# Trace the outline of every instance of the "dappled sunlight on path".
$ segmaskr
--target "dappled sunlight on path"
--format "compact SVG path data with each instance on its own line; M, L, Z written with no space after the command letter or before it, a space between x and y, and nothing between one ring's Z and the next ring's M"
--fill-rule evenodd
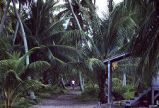
M78 95L82 94L81 93L78 86L77 88L76 86L75 90L72 90L72 88L68 88L68 92L66 94L60 95L56 97L52 98L51 97L46 99L42 99L42 101L37 105L35 105L29 108L99 108L97 107L98 105L97 103L99 102L82 102L77 99Z

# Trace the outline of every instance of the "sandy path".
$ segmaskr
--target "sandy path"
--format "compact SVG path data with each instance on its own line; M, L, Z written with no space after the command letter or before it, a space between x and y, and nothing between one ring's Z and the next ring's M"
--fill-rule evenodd
M63 95L57 96L57 98L51 98L51 97L47 99L43 99L38 105L35 105L29 108L99 108L96 106L98 106L97 102L81 102L76 98L81 92L80 93L79 88L75 88L75 90L72 90L70 87L68 90L68 93Z

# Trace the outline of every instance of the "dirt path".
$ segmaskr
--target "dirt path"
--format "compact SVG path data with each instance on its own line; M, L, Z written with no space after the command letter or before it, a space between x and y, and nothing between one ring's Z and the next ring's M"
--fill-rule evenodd
M80 93L79 88L75 88L75 90L72 90L72 88L69 88L68 91L69 92L63 95L57 96L57 98L50 98L52 97L45 99L44 99L37 105L35 105L29 108L99 108L96 106L98 106L97 102L82 102L77 99L77 96L80 95L81 91Z

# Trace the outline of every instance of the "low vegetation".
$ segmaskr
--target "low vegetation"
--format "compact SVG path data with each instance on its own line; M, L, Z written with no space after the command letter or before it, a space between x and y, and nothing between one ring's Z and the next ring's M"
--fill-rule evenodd
M107 80L107 66L102 62L106 59L115 55L126 53L132 56L119 62L112 63L113 77L113 87L114 100L129 99L134 96L135 88L143 89L146 86L151 86L152 79L159 71L159 22L159 0L124 0L117 5L113 5L113 0L108 0L108 14L101 19L97 14L96 1L98 0L64 0L62 5L59 1L61 0L0 0L0 106L5 106L5 108L10 108L18 105L24 107L30 106L32 104L36 104L39 100L39 98L48 97L51 95L61 94L68 91L62 88L65 88L65 84L71 79L75 78L79 83L82 93L79 99L83 101L90 100L98 100L102 103L107 103L107 85L105 84ZM127 85L123 86L122 82L125 78ZM88 78L93 84L87 82Z
M67 89L63 89L63 88L57 85L47 85L49 86L42 87L39 89L38 89L36 93L37 93L37 97L38 96L41 98L47 98L52 97L53 98L57 96L58 95L65 94L67 91Z
M99 87L97 85L93 85L89 83L87 85L86 83L85 90L86 91L82 92L82 93L79 97L80 100L84 102L87 101L98 101L98 99L99 95L98 97L99 91Z

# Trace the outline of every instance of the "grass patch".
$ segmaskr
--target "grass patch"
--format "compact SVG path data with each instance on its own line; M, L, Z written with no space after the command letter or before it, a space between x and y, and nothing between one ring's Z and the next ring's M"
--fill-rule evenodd
M48 86L40 88L37 92L37 95L41 98L45 98L55 95L56 96L57 95L64 94L68 91L56 85L53 86Z

